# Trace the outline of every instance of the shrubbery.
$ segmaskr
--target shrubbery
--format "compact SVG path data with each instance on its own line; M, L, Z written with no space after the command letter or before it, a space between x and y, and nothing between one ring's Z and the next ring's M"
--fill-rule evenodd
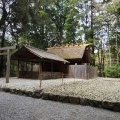
M111 66L106 66L104 70L105 77L119 78L120 78L120 65L114 64Z

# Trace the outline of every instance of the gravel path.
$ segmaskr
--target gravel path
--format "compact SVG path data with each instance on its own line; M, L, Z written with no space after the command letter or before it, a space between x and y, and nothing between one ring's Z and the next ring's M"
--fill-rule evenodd
M88 106L74 105L63 103L56 102L50 101L45 101L40 99L36 99L28 97L15 95L7 93L1 92L0 93L0 120L120 120L120 113L109 111L102 109L90 107Z

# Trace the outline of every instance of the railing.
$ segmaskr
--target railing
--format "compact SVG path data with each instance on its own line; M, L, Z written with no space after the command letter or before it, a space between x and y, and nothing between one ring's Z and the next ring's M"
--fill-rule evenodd
M33 71L19 71L17 77L20 78L31 78L38 79L38 74L40 73Z

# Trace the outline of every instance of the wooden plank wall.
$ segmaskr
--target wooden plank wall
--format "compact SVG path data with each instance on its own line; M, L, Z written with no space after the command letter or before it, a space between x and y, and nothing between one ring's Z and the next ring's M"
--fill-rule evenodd
M97 76L97 67L92 66L88 65L84 64L86 65L69 65L69 74L73 74L72 75L76 77L74 78L86 79L90 79L98 77Z

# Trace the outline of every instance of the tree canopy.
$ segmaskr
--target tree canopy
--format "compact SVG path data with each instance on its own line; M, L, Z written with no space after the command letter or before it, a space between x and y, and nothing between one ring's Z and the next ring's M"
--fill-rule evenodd
M120 30L120 4L119 0L62 0L42 0L44 1L38 0L1 0L0 3L0 47L8 46L11 45L16 44L20 46L24 44L29 44L36 47L44 49L51 46L58 45L75 43L93 43L95 47L96 54L92 57L96 59L96 65L98 66L100 75L104 75L103 71L106 66L110 66L113 64L120 65L120 34L119 36ZM0 55L0 75L5 67L4 57Z

